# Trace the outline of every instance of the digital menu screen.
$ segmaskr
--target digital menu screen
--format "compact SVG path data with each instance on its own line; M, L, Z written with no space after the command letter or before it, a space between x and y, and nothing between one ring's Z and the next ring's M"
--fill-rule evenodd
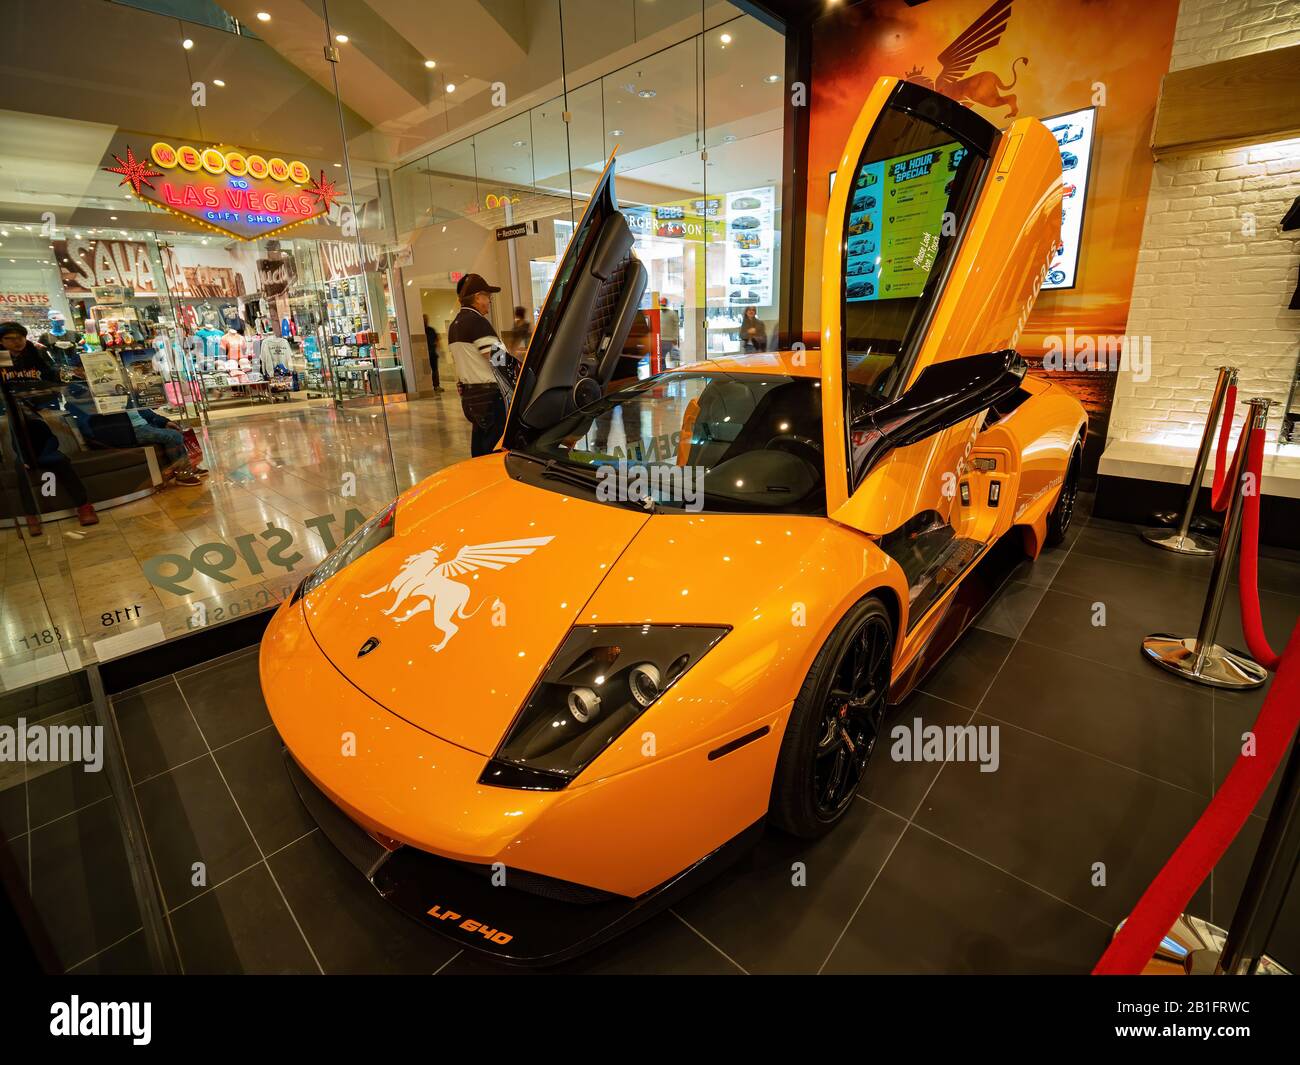
M955 142L862 165L854 177L847 210L846 236L845 299L850 303L920 296L933 266L953 184L967 149Z

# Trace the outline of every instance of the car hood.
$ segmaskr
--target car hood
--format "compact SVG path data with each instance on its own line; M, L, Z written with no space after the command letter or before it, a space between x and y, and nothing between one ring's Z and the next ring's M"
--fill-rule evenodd
M306 595L303 608L312 635L331 662L360 689L395 714L431 734L483 755L491 755L545 666L610 568L647 520L644 514L513 481L504 469L504 456L498 454L456 465L422 482L398 500L395 535ZM359 653L372 636L379 644L363 655Z

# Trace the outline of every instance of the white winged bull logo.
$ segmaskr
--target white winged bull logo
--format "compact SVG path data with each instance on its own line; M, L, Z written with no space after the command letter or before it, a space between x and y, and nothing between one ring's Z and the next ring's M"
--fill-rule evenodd
M400 624L427 610L432 610L434 624L442 632L442 640L430 647L435 653L443 649L459 629L455 619L468 620L481 609L483 602L468 613L464 609L470 594L468 586L450 578L483 569L500 570L528 555L554 538L547 536L461 547L453 558L444 562L438 561L446 546L440 544L406 558L398 574L387 585L361 596L368 599L385 593L393 593L395 598L390 607L381 611L386 616L391 616L409 602L415 604L393 620Z

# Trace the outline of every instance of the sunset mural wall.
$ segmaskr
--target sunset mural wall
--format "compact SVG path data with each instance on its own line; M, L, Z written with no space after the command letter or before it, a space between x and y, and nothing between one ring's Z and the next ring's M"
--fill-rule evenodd
M865 0L857 5L835 8L816 23L813 41L808 183L808 209L803 318L805 343L816 347L820 328L819 275L831 172L867 92L879 76L909 77L950 94L1002 129L1017 115L1052 116L1097 104L1096 131L1075 288L1041 293L1018 347L1039 373L1048 338L1073 329L1075 336L1122 336L1125 331L1153 163L1148 145L1161 78L1168 69L1179 0L931 0L914 7L900 0ZM1094 469L1104 441L1115 373L1053 372L1076 392L1091 414L1088 471Z

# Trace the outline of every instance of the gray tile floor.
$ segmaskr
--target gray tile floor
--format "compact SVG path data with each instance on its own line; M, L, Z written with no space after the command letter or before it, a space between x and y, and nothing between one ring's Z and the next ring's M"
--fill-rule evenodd
M574 972L913 972L958 973L1087 972L1112 931L1204 807L1262 701L1263 693L1230 694L1189 686L1146 665L1137 652L1141 636L1160 629L1194 631L1209 565L1144 547L1130 528L1083 516L1066 545L1017 570L997 601L895 716L904 722L998 725L1001 741L999 770L876 759L852 811L828 837L810 844L772 833L722 877L621 939L565 967ZM380 900L314 827L289 784L258 687L255 649L248 649L115 698L115 711L168 920L186 972L330 972L479 973L504 971L419 927ZM56 937L81 972L129 972L147 966L136 909L113 894L123 889L120 869L89 891L87 875L65 876L54 903L80 916ZM114 862L84 849L107 837L113 803L50 784L57 831L6 810L6 831L30 838L33 887L61 862L76 871ZM1193 912L1227 924L1262 827L1270 794L1192 903ZM1286 638L1300 609L1300 562L1277 558L1263 566L1265 622L1276 643ZM1282 962L1300 966L1300 896L1293 897L1272 948ZM1223 619L1223 640L1241 644L1240 624L1231 608ZM1093 625L1098 603L1105 607L1105 625Z

